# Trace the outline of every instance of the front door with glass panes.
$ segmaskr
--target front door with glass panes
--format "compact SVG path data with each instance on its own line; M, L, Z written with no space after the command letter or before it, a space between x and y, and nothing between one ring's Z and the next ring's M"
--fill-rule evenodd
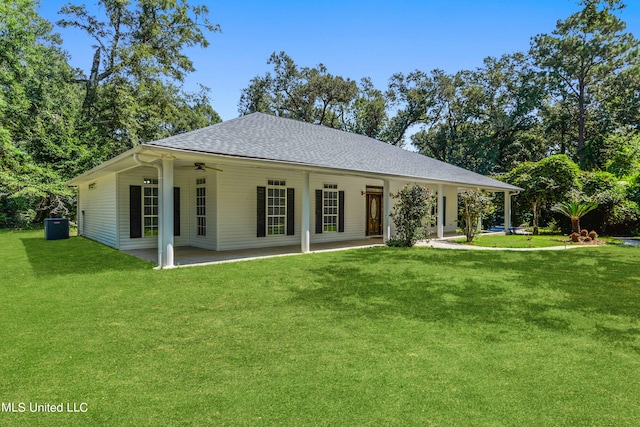
M382 235L382 196L381 192L367 192L366 196L367 214L367 223L366 236L378 236Z

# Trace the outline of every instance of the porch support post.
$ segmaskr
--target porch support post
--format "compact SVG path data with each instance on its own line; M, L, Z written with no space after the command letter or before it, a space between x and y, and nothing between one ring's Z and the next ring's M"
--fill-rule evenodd
M166 156L162 158L163 180L161 185L162 201L159 207L162 211L161 220L159 224L160 233L162 237L161 243L165 248L161 268L170 268L174 267L174 238L173 234L174 212L174 177L173 158Z
M444 203L443 186L442 184L438 184L437 197L437 210L436 208L437 216L436 226L437 228L437 238L441 240L444 236L444 226L443 207Z
M510 234L511 224L511 195L509 191L504 191L504 230L505 234Z
M390 180L383 180L383 207L384 211L383 234L383 242L388 242L391 238L391 226L390 205L391 207L390 198Z
M301 252L306 253L310 252L310 195L309 172L304 171L302 174L303 181L302 196L302 210L301 233Z

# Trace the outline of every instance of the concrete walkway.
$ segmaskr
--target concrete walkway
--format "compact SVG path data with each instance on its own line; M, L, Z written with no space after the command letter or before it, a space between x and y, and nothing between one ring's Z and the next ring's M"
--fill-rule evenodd
M570 245L556 246L537 248L514 248L492 247L474 246L461 243L453 242L447 239L443 239L439 240L431 240L418 242L416 246L423 246L444 249L473 250L485 250L518 251L529 251L552 250L552 251L589 247L598 247L598 245ZM625 246L640 246L640 239L628 237L613 237L616 239L623 241Z
M441 249L468 250L482 250L505 251L524 251L559 250L563 250L575 248L590 247L597 247L597 245L572 245L556 246L537 248L515 248L493 247L474 246L461 243L454 242L447 240L430 240L428 241L422 241L417 243L416 246L423 246Z

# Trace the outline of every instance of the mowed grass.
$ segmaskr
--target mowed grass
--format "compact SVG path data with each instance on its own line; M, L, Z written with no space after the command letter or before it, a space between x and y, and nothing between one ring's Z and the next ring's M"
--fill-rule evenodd
M567 236L561 235L550 235L546 234L538 235L515 235L493 234L487 234L476 237L473 242L468 243L474 246L509 248L542 248L556 246L577 246L575 245L586 246L582 243L572 243ZM599 236L600 244L621 244L624 242L608 237ZM462 238L454 241L466 244L466 239Z
M565 251L514 252L376 248L158 271L152 265L82 238L45 242L41 232L0 232L0 401L20 403L88 403L84 413L29 413L0 413L0 425L144 425L289 426L568 425L637 425L640 421L640 250L635 247L603 247Z

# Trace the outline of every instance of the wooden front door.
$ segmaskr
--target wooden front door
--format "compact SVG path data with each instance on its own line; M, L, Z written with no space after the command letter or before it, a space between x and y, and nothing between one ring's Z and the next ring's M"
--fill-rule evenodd
M367 194L367 225L366 236L378 236L382 235L382 194Z

